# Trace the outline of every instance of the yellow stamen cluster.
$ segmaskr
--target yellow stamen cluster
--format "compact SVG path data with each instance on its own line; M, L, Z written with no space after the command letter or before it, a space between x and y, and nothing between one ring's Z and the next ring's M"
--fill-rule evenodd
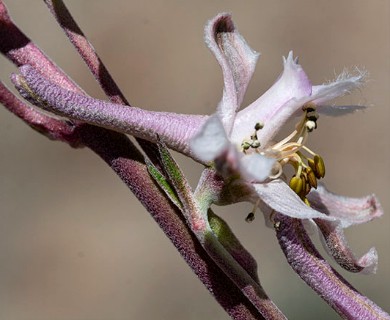
M310 206L310 204L306 197L312 188L317 188L317 180L325 177L325 166L323 158L305 146L308 137L308 133L312 132L317 126L318 115L316 111L316 107L314 103L307 103L302 108L304 115L300 122L296 126L295 130L287 137L279 142L266 148L260 148L260 142L257 136L257 132L262 129L264 125L260 123L256 123L254 132L248 140L244 140L241 145L243 153L246 153L252 149L254 152L278 159L274 167L276 173L268 178L275 179L283 174L283 168L287 163L293 166L295 173L289 181L289 186L306 204ZM255 205L253 211L247 215L246 221L250 222L254 219L254 215L257 205Z
M298 123L294 132L285 139L270 147L269 150L277 154L278 161L282 168L286 163L291 165L295 168L295 173L289 182L290 187L295 193L299 195L302 200L309 205L306 196L312 188L317 188L317 180L323 178L325 174L325 166L322 157L312 151L304 145L307 139L308 134L317 128L318 115L316 111L316 107L314 103L309 103L303 106L304 116L300 122ZM310 156L307 156L302 152L304 151Z
M305 146L308 137L308 133L312 132L317 126L318 115L316 111L316 107L314 103L307 103L302 108L304 115L301 120L296 126L295 130L286 138L275 144L266 148L260 148L260 142L257 136L257 132L263 128L263 124L256 123L254 132L249 139L242 142L241 146L244 153L252 149L255 152L278 159L274 168L276 173L269 178L274 179L278 178L283 172L283 167L287 164L292 165L295 170L295 173L289 182L291 189L301 197L301 199L307 203L306 196L312 188L317 188L317 180L323 178L325 174L325 166L322 157L315 153Z

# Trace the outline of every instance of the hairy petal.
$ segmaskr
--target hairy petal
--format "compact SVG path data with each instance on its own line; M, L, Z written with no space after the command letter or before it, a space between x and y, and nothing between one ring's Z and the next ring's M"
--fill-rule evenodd
M357 111L365 110L367 107L362 105L341 105L343 106L335 105L320 105L318 109L319 113L323 115L330 116L342 116L347 115L353 113Z
M241 104L249 82L253 74L259 54L250 48L242 36L238 32L235 27L231 18L230 14L223 13L218 15L208 22L205 28L205 42L215 56L222 69L224 83L223 96L218 106L217 113L220 117L227 133L230 134L236 112Z
M365 223L375 218L382 216L383 212L382 208L376 196L374 195L370 195L365 197L359 198L344 197L330 192L326 189L324 185L320 184L317 189L310 192L307 197L312 207L317 210L329 216L337 218L341 223L341 228L346 228L352 225Z
M335 221L336 218L328 216L307 206L291 189L286 183L279 179L261 184L252 184L258 196L265 205L275 211L294 218L305 219L309 219L318 218L330 221Z
M291 51L286 59L284 57L284 71L274 85L248 107L238 112L232 133L232 140L238 142L251 135L256 122L263 122L265 126L258 134L259 139L264 145L274 136L291 115L301 107L304 102L300 101L302 98L310 96L312 91L312 86L307 76L302 68L293 57L293 53Z
M284 215L277 214L273 217L277 223L276 233L281 247L290 265L297 274L315 291L344 319L365 319L369 320L386 319L390 319L390 315L383 311L380 307L358 292L329 265L317 251L304 229L301 221L297 219L293 219Z
M352 251L349 247L345 237L343 229L340 223L336 222L331 222L318 219L314 219L314 220L322 234L322 241L325 249L341 267L348 271L356 273L359 272L366 274L371 274L376 272L378 261L378 256L375 248L371 248L367 253L360 258L356 258Z
M316 86L313 86L311 100L319 106L318 110L321 111L321 104L347 94L356 89L361 87L365 83L366 73L358 70L358 74L353 76L346 72L346 71L339 75L336 80L330 83ZM349 106L354 109L355 106ZM334 111L337 112L337 107Z
M19 69L23 77L13 75L13 80L18 89L23 96L43 109L68 118L78 120L120 132L130 134L149 141L156 142L158 137L171 148L190 156L191 154L188 144L189 139L200 129L207 117L201 116L149 111L133 107L110 103L105 101L95 99L85 95L72 92L61 87L46 79L36 70L30 66L24 66Z
M341 267L351 272L359 272L367 274L376 272L378 262L377 251L372 247L367 253L360 258L356 258L346 241L343 229L352 225L368 222L375 218L380 217L383 213L381 206L375 195L371 195L360 198L353 198L345 197L331 193L321 184L307 196L313 208L329 216L336 217L338 222L330 222L316 219L314 220L318 227L321 233L324 246L327 251Z

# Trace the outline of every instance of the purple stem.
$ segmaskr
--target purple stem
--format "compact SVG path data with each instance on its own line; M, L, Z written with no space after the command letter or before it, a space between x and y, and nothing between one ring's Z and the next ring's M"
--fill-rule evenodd
M75 92L84 93L59 67L49 59L12 21L2 0L0 3L0 52L4 54L7 58L17 66L30 65L39 70L52 81L56 83L62 87Z
M276 234L282 249L290 265L297 274L318 294L343 318L352 320L361 319L369 320L390 319L390 315L388 314L366 297L362 295L355 289L338 273L329 264L319 253L314 246L306 232L302 224L301 220L291 218L277 213L274 218L275 223Z
M87 65L89 69L103 90L111 101L119 104L130 105L115 82L98 55L79 27L62 1L54 0L44 0L50 11L67 36Z
M125 136L97 127L92 131L90 125L85 125L79 132L83 143L99 155L118 175L144 205L195 273L220 304L233 319L241 320L248 319L265 319L243 294L212 260L202 247L194 235L189 229L180 213L161 193L155 183L151 180L142 156Z

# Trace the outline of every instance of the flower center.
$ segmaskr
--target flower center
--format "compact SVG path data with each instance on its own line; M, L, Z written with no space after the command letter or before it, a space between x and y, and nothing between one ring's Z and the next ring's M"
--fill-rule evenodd
M244 140L241 145L243 153L245 153L253 151L269 157L277 159L273 175L269 178L275 179L282 175L284 166L288 164L292 166L295 172L289 182L291 188L305 203L309 205L306 195L310 192L311 188L317 188L317 179L323 178L325 174L325 167L323 158L305 146L309 133L317 128L318 115L316 111L316 107L314 103L310 102L303 106L304 115L292 133L284 139L279 142L265 148L261 148L260 142L257 137L257 132L262 129L264 125L260 123L256 123L254 132L251 136L249 140Z

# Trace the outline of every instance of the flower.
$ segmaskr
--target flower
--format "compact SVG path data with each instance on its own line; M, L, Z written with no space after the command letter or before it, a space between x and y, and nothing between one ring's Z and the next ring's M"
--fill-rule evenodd
M249 191L241 200L249 201L260 207L266 215L266 221L272 221L274 212L300 219L311 219L318 224L327 244L334 246L328 251L346 266L354 265L353 270L374 271L377 262L376 253L372 250L360 260L356 259L346 245L342 229L348 226L368 221L383 214L381 208L375 196L357 199L343 197L338 199L337 211L332 204L333 195L316 182L326 174L323 158L305 146L309 133L317 128L318 111L334 115L341 115L362 108L354 106L344 107L326 106L327 102L360 87L365 77L364 71L352 76L345 72L333 82L321 85L313 86L291 51L283 61L283 72L273 86L249 106L239 111L246 90L255 68L259 54L251 49L235 27L229 14L222 13L210 20L205 29L205 41L222 68L224 85L222 98L213 116L176 114L163 112L153 112L94 99L86 95L70 91L55 84L41 75L37 70L27 65L20 68L21 75L13 75L13 81L22 95L41 108L68 118L82 121L133 135L151 141L161 140L169 147L208 165L213 162L216 170L225 180L225 189L234 185L236 191L238 186ZM272 141L289 119L300 118L294 131L287 137L276 143ZM283 179L283 169L288 163L294 167L295 174L287 184ZM223 203L214 194L213 203Z
M251 187L248 197L256 206L260 206L269 223L277 212L294 218L305 219L314 219L325 239L325 246L338 263L349 271L370 273L375 271L377 263L377 255L374 247L359 260L354 257L346 242L342 229L351 225L369 221L382 215L382 208L374 195L359 199L349 198L333 195L322 185L318 185L317 180L325 176L325 167L323 158L305 146L310 132L317 128L318 112L324 111L333 115L341 115L362 108L358 106L342 107L330 107L323 104L362 86L365 73L359 72L354 77L345 72L333 82L317 86L313 86L291 51L284 60L284 70L273 86L249 106L238 112L242 100L259 55L251 49L233 26L229 15L221 14L208 23L205 34L206 42L222 67L224 82L223 96L218 106L216 114L208 119L200 131L191 141L191 147L194 154L203 161L214 161L216 169L225 179L234 172L240 182L234 181ZM276 143L271 141L288 120L297 116L301 117L293 132L287 137ZM282 179L283 167L290 163L296 171L288 186ZM273 226L278 227L275 220Z

